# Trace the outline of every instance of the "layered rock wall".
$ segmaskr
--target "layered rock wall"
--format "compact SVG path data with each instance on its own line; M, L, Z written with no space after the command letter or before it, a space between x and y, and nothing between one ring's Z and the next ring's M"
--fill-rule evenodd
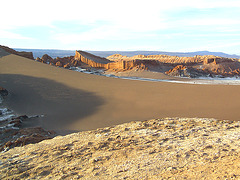
M146 67L142 62L138 60L124 61L116 61L116 62L108 60L109 59L102 58L91 54L83 51L76 51L75 57L75 61L76 60L80 61L92 67L96 68L113 69L122 69L120 70L130 69L134 67L141 66L142 68L146 68Z
M107 70L108 65L106 65L112 61L110 61L104 58L99 57L83 51L76 51L75 58L75 60L78 60L92 67L99 68L106 68Z
M171 64L179 64L177 65L184 64L192 64L201 63L206 64L214 62L218 63L223 62L228 62L235 61L238 59L226 58L210 55L205 55L203 56L197 55L193 57L181 57L177 56L159 55L138 55L130 57L119 55L121 54L113 54L115 55L108 56L107 59L115 61L131 61L133 60L158 61L162 63Z

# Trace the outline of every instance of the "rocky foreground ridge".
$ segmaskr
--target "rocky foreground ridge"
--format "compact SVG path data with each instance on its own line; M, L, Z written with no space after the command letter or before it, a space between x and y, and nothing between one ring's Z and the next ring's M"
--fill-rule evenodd
M0 178L3 179L101 179L240 179L240 122L226 121L213 119L197 118L165 118L163 119L157 119L127 123L120 125L95 130L76 133L65 136L59 136L49 140L45 140L37 144L14 148L0 154Z

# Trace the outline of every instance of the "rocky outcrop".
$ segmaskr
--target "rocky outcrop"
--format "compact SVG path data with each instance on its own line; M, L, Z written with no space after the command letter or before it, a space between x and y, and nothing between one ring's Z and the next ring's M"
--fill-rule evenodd
M194 68L181 65L179 65L175 67L166 72L167 75L181 77L185 77L194 78L208 76L209 74L209 73L200 69L196 69Z
M119 62L139 61L148 69L155 69L155 70L159 67L158 69L169 69L164 73L171 76L188 77L192 78L203 77L227 77L240 76L240 63L237 59L220 57L211 55L199 56L199 55L192 57L183 57L163 55L147 55L149 56L142 55L138 55L130 57L119 55L121 54L114 54L116 55L109 56L108 59L117 62L121 61Z
M216 77L214 76L227 77L240 76L240 62L236 59L228 58L224 58L211 55L201 56L187 57L183 57L163 55L138 55L131 57L123 56L119 54L116 54L108 57L108 59L104 58L82 51L76 51L74 58L73 56L53 59L49 56L45 54L41 59L37 58L36 60L41 62L60 67L68 68L80 66L84 66L84 68L99 68L107 70L112 70L116 72L123 71L131 70L134 68L137 70L152 70L157 71L160 69L167 74L171 76L188 77L192 78L203 77Z
M8 95L8 91L4 88L0 87L0 96L4 97Z
M15 147L23 146L29 144L37 143L43 140L47 139L51 139L55 134L55 132L51 131L47 131L40 127L22 128L23 123L29 120L29 117L25 115L22 116L14 117L10 119L6 119L5 126L1 126L0 131L0 151L1 151ZM3 123L5 122L0 122Z
M31 59L34 59L33 54L32 52L27 52L23 51L21 52L13 50L15 49L8 48L10 47L0 45L0 48L11 54L13 54L24 57Z
M236 61L232 61L231 59L223 59L223 61L221 61L218 59L212 59L211 61L205 62L201 65L191 65L193 66L188 65L182 66L184 65L178 65L168 71L164 72L167 74L171 76L189 77L193 78L202 77L223 77L221 78L228 77L240 77L240 62Z
M181 57L177 56L159 55L138 55L130 57L119 55L121 54L116 54L114 55L108 56L107 59L116 61L120 61L139 60L153 60L168 64L175 64L179 65L184 64L192 64L201 63L206 64L211 63L214 61L220 63L220 62L224 62L237 61L237 59L227 58L220 57L211 55L207 55L203 56L197 55L193 57Z
M39 127L27 128L23 128L23 124L29 120L33 118L38 118L38 116L29 118L29 117L25 115L19 116L15 116L14 112L7 108L2 107L0 103L0 151L7 150L7 149L28 144L37 143L43 140L52 138L54 136L54 132L52 131L46 131L43 129ZM8 91L0 86L0 101L1 97L5 97L8 95Z
M75 60L81 61L82 62L90 66L90 67L99 68L109 69L116 70L128 70L134 67L138 68L139 67L142 69L146 69L146 67L143 63L138 60L126 61L118 61L116 62L110 61L107 59L99 57L83 51L76 51L75 58Z
M54 59L48 55L46 54L45 53L42 57L42 58L37 57L36 60L37 61L48 64L53 65L59 67L69 68L72 67L78 67L76 66L80 65L79 61L75 60L74 57L74 56L59 58L61 57L58 57Z
M53 62L53 58L46 54L44 54L41 59L42 61L42 62L46 63L50 63Z
M108 127L90 131L76 133L65 136L59 136L52 139L43 141L39 143L22 147L11 149L9 151L0 153L0 178L3 179L217 179L240 179L239 163L240 151L239 147L240 141L240 122L201 118L165 118L163 119L157 119L127 123L113 127Z

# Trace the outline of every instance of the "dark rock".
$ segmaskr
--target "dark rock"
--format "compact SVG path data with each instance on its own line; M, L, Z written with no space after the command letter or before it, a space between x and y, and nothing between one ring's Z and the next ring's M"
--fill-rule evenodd
M0 45L0 48L11 54L13 54L24 57L31 59L34 59L33 54L32 52L27 52L23 51L19 52L6 46L4 46Z
M9 124L14 126L15 127L19 127L23 124L22 123L21 119L15 119L11 121L10 122Z
M41 61L45 63L49 62L49 63L53 61L53 58L46 54L44 54L41 59Z
M0 94L3 98L4 97L8 95L8 91L4 88L0 87Z
M15 130L9 129L5 132L6 136L6 138L2 139L6 142L1 145L0 147L0 151L4 150L6 148L11 148L25 145L30 144L37 143L41 141L46 139L50 139L54 137L55 133L54 131L47 131L40 127L34 127L32 128L26 128L18 130ZM15 125L16 128L18 124L16 124L21 122L21 120L20 119L16 119L10 122L15 123L16 127ZM10 137L12 138L9 138Z

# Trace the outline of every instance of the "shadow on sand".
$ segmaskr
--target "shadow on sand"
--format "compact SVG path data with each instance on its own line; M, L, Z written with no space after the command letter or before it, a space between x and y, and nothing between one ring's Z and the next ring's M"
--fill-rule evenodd
M63 134L69 133L67 129L67 126L75 121L83 118L93 114L98 108L98 107L104 103L103 99L90 92L72 88L59 83L52 80L21 75L4 74L0 76L0 84L4 87L9 91L9 95L6 99L4 103L10 108L19 114L34 115L44 115L44 118L39 118L33 122L28 124L28 126L40 126L47 129L51 129L59 132Z

